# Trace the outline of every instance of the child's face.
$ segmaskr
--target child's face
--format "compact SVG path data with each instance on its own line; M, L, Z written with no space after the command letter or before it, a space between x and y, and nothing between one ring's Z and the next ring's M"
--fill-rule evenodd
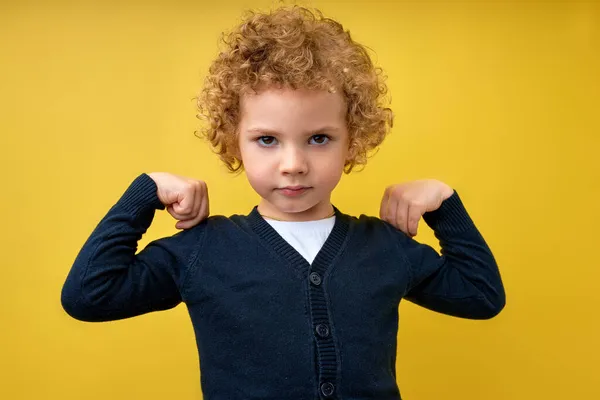
M241 102L241 117L239 127L239 144L240 154L249 183L262 198L259 209L262 214L280 219L301 221L326 217L331 213L330 196L340 179L348 156L349 139L346 124L346 106L341 94L321 91L282 89L265 89L257 93L243 96Z

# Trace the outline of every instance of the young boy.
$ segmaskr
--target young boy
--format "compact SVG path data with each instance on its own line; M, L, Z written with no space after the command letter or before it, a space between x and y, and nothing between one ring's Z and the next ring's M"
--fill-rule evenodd
M366 162L366 154L381 143L392 121L391 111L380 104L387 88L363 47L353 41L340 24L302 8L294 7L251 16L226 39L227 46L212 66L198 106L210 123L205 134L231 171L243 170L262 201L246 215L209 216L207 186L201 181L165 173L140 174L97 226L76 258L62 291L62 306L72 317L85 321L109 321L172 308L184 301L194 326L201 363L201 383L205 400L264 399L401 399L395 375L399 301L403 298L435 311L463 318L484 319L497 315L505 304L505 293L493 255L454 190L440 181L426 180L388 187L381 205L381 218L348 216L331 204L330 195L344 172ZM155 240L136 255L138 241L150 226L156 210L166 209L177 221L178 234ZM434 231L441 244L442 254L412 239L421 216Z

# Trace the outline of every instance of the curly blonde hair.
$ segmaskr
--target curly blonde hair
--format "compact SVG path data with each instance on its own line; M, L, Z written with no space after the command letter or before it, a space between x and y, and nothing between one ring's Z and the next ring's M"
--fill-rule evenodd
M346 122L350 141L350 156L343 170L348 173L357 165L366 165L368 153L381 144L393 123L393 112L384 105L387 88L381 68L375 67L365 47L354 41L340 23L324 16L320 11L297 6L279 8L269 13L251 12L241 25L228 34L224 34L222 40L226 47L211 65L200 95L195 98L199 113L196 117L206 120L207 126L199 133L206 139L231 172L239 171L244 167L238 155L237 129L240 116L240 95L264 86L288 87L294 89L341 91L347 106Z

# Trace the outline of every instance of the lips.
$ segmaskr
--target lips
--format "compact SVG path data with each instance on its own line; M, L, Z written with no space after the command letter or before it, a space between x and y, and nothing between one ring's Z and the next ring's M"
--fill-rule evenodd
M309 187L301 186L288 186L281 189L292 190L299 190L306 189Z
M310 187L300 186L289 186L278 189L280 193L288 197L300 196L308 190L310 189Z

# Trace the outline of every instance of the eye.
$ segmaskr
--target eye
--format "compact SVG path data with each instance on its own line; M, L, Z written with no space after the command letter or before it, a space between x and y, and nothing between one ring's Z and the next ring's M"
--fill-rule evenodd
M313 135L310 140L311 144L322 145L323 145L329 142L330 139L329 136L323 134L319 134L317 135Z
M258 138L257 137L258 144L264 147L270 147L276 144L277 140L272 136L262 136Z

